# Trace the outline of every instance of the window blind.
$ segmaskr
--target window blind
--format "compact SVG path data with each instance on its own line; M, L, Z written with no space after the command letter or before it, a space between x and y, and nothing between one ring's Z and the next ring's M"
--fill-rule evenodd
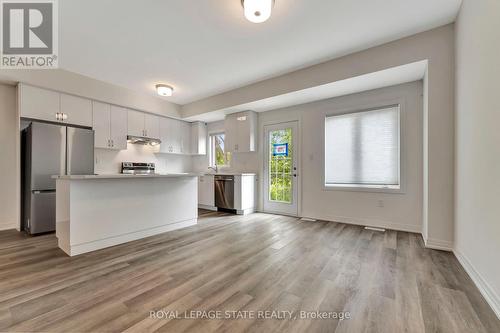
M380 109L326 117L325 124L325 185L361 185L400 186L400 110L399 105Z

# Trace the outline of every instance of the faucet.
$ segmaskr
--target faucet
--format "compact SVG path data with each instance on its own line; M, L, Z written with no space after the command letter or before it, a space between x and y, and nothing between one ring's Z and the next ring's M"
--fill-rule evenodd
M213 167L209 166L208 169L210 170L214 170L216 174L217 172L218 174L218 166L216 165Z

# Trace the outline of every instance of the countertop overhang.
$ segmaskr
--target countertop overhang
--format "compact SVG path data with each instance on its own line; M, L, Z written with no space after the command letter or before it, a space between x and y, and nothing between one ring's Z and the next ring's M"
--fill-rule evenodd
M147 174L143 175L137 174L110 174L88 175L56 175L51 177L55 179L66 180L87 180L110 179L139 179L162 178L169 178L192 177L198 177L204 175L201 173L170 173L166 174Z

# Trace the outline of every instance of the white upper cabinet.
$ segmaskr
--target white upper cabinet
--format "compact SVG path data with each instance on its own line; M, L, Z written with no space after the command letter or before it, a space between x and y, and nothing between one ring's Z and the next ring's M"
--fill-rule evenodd
M144 125L145 133L145 137L157 139L160 138L160 132L159 117L157 116L152 115L148 114L144 114L145 120L145 127Z
M97 102L93 102L93 128L95 133L94 136L94 144L95 148L111 148L110 137L111 120L110 113L110 105L108 104Z
M169 118L165 118L161 117L159 123L160 121L160 135L161 143L160 152L166 153L181 154L192 154L192 139L191 124L187 122L179 120Z
M93 102L93 128L95 132L95 147L100 148L122 150L127 149L127 110L123 108L109 105L109 104L97 102Z
M180 122L180 128L181 148L181 153L186 154L191 154L191 124L187 122L181 121Z
M180 154L182 149L182 145L181 130L180 125L181 121L169 118L160 118L160 138L162 142L161 145L160 151L166 153L175 153Z
M60 105L61 111L65 116L64 123L75 124L90 127L92 126L92 102L91 100L75 96L64 94L60 94Z
M195 122L191 124L191 154L200 155L206 155L207 147L207 125L202 122Z
M145 137L145 120L144 113L136 111L130 110L128 110L128 135L140 137Z
M60 94L56 92L26 85L20 83L19 88L19 105L21 117L55 122L59 121L57 117L60 113Z
M64 94L23 84L19 84L19 105L21 117L54 122L78 125L82 126L91 127L93 123L92 118L92 104L91 100L71 95Z
M128 135L141 137L145 137L157 139L160 138L160 117L152 115L137 111L128 110Z
M110 106L110 120L111 118L110 127L110 136L112 147L113 149L122 150L128 149L127 148L128 119L128 114L127 109L121 107L115 106Z
M225 130L226 150L230 152L254 152L257 148L257 133L258 127L257 114L252 111L246 111L226 116L224 124Z

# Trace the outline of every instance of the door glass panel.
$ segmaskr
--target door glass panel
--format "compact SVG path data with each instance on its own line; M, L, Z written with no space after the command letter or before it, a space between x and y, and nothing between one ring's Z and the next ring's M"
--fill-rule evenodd
M275 202L292 204L292 188L293 180L292 182L293 163L292 128L287 128L269 132L269 155L269 177L270 181L269 192L269 200Z

